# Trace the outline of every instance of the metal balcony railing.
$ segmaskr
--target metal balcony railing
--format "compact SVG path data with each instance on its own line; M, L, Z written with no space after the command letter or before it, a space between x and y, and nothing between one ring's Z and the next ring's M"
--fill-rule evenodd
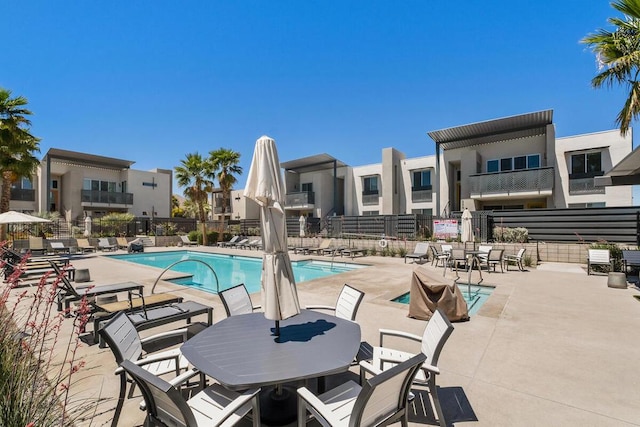
M595 180L594 177L575 179L569 178L569 192L571 195L584 194L605 194L605 187L596 187L594 184Z
M363 205L378 205L379 203L379 193L374 193L372 194L363 192L362 197L362 201Z
M315 203L315 192L304 192L298 192L290 193L286 194L285 199L285 207L308 207Z
M35 201L35 189L16 189L12 188L11 191L10 199L14 201Z
M546 167L542 168L505 172L472 175L469 177L471 196L481 196L487 194L530 192L534 191L539 192L552 191L554 184L554 167Z
M84 203L116 204L119 205L133 205L133 193L112 192L89 190L81 190L81 202Z
M431 202L432 198L433 192L431 188L427 189L412 189L411 196L412 203L413 202Z

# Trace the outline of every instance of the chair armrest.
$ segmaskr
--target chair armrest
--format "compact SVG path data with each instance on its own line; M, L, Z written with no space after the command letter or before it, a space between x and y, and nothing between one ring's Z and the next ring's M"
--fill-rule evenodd
M421 367L421 369L427 371L431 373L438 374L440 373L440 371L438 367L428 364L425 362Z
M184 373L170 380L169 383L173 386L178 387L186 382L195 376L201 374L199 373L201 372L194 368L188 370Z
M304 401L306 406L312 407L314 411L327 421L327 423L320 423L326 425L340 425L342 421L326 410L326 406L321 400L305 387L302 387L297 389L299 400L298 405L300 406L300 401Z
M178 367L181 354L180 349L174 349L151 355L142 359L137 360L131 362L139 366L143 366L160 361L175 359L176 367ZM118 367L114 372L116 375L124 373L124 368Z
M223 425L225 420L226 420L237 411L242 407L248 403L253 399L256 398L261 389L250 389L244 392L227 405L220 413L216 418L217 425ZM259 417L261 414L252 414L253 417Z
M412 340L418 342L422 342L422 337L418 336L418 335L401 331L389 329L379 329L380 341L380 347L384 347L383 344L383 338L386 336L392 336L400 338L404 338Z
M262 309L262 306L260 305L253 305L252 308L253 310L257 310Z
M367 377L367 374L373 375L377 375L381 373L382 371L381 369L377 368L369 362L367 361L361 361L359 362L360 370L360 384L363 384Z
M184 342L188 339L187 332L187 328L182 328L160 333L147 337L143 338L140 340L143 345L151 343L162 339L180 336L182 336Z
M321 305L308 305L304 308L314 310L331 310L335 311L336 307L335 306Z

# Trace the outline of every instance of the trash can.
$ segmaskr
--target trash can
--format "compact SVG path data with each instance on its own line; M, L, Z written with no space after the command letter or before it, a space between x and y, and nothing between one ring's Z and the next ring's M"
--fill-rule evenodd
M608 275L608 281L607 283L610 288L626 289L627 285L626 274L621 272L610 272Z

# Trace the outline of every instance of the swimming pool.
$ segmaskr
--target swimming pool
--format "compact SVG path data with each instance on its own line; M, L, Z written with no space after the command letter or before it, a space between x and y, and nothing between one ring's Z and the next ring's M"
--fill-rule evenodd
M262 263L262 259L242 256L214 254L185 250L156 253L147 253L120 255L113 255L112 258L143 265L161 268L166 268L176 262L184 260L197 260L205 263L214 269L219 281L220 291L241 283L244 283L250 293L259 291ZM312 260L292 261L294 276L297 283L350 271L354 269L367 267L363 265L346 263L335 263ZM216 282L210 269L199 262L181 262L170 269L187 274L191 277L170 280L181 285L196 287L209 292L216 293Z
M469 315L477 314L476 313L493 292L494 288L487 286L471 285L469 288L467 284L458 285L467 304ZM409 304L410 298L410 293L408 292L392 300L394 302L405 304Z

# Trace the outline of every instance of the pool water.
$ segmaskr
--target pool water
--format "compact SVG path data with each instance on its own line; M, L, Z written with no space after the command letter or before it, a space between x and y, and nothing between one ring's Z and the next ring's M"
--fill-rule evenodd
M476 313L493 292L494 288L487 286L471 285L470 287L465 284L460 284L459 287L464 298L467 303L469 315L477 314ZM409 304L410 300L410 293L408 292L392 300L394 302L405 304Z
M161 268L166 268L176 262L183 260L197 260L205 263L213 268L218 278L220 291L242 283L244 283L250 293L259 292L262 266L262 258L257 258L242 256L214 254L192 251L170 251L172 252L131 254L123 255L113 255L112 258L134 263ZM336 263L312 260L292 261L293 271L296 283L300 283L349 271L367 266L342 262ZM170 280L174 283L194 287L210 292L216 293L216 281L210 269L199 262L181 262L170 269L190 275L188 277Z

